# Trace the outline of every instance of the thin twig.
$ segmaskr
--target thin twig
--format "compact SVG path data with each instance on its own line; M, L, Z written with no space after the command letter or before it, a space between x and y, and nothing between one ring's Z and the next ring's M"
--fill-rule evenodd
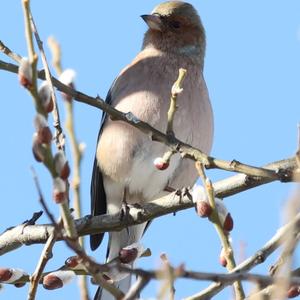
M59 232L60 230L59 226L55 219L53 215L48 208L44 199L44 198L40 185L39 180L36 173L35 169L31 166L31 170L34 182L39 196L39 201L45 212L48 217L56 230ZM51 230L49 238L48 237L47 241L53 233Z
M61 49L59 44L54 37L50 36L47 41L48 43L48 45L52 53L52 64L55 69L57 74L59 75L62 73L61 54Z
M0 51L2 52L12 59L16 62L20 64L22 59L23 58L19 55L10 50L11 49L6 46L6 44L5 46L1 40L0 41Z
M35 53L33 41L32 30L30 20L30 0L23 0L22 2L23 6L23 10L25 26L25 34L28 51L28 56L32 71L32 81L31 85L28 89L34 101L34 102L37 112L45 116L45 112L41 104L41 102L38 96L37 85L37 65L38 57L36 53Z
M253 268L259 264L263 263L267 258L269 256L282 244L285 240L286 235L290 234L291 230L296 227L298 231L300 227L300 214L299 212L292 221L278 229L275 235L260 249L253 255L234 268L230 273L231 274L243 272L246 272ZM222 290L229 284L223 283L218 282L212 284L208 287L200 292L186 299L191 300L201 300L210 299L217 294Z
M45 245L42 252L38 263L36 267L36 269L30 279L30 285L28 295L28 300L34 300L36 296L37 288L43 273L43 271L47 263L52 257L52 249L56 241L55 231L50 236Z
M151 279L146 276L139 276L136 281L130 288L126 295L124 296L123 300L133 300L137 299L139 295L146 285L149 283L150 280Z
M174 117L177 109L177 96L183 91L182 86L185 77L187 72L185 69L181 68L179 70L179 74L177 79L174 83L172 87L170 101L170 106L167 115L167 129L166 131L167 135L170 135L175 136L173 126Z
M81 218L80 179L80 168L82 157L82 152L76 137L74 125L73 103L72 99L64 101L66 109L66 124L65 126L70 139L70 144L72 153L73 165L73 179L71 184L73 191L73 196L74 212L75 218ZM61 57L61 50L59 44L53 37L48 39L48 43L50 47L52 54L52 61L57 74L60 76L62 72ZM78 280L81 296L81 300L88 300L89 298L87 279L85 276L80 276ZM82 248L84 249L84 236L79 237L79 242Z
M145 222L161 216L190 208L194 208L195 205L190 196L187 192L181 197L176 196L174 192L149 203L144 204L139 207L135 206L129 206L128 217L124 216L121 221L119 214L113 215L104 215L91 218L89 217L84 217L75 221L76 227L79 235L87 235L97 233L113 231L118 231L127 227ZM50 225L44 225L26 226L20 235L21 225L16 227L10 228L0 235L0 256L16 249L22 246L27 245L46 242L54 228ZM269 180L263 179L252 179L241 174L239 174L214 183L215 197L222 198L228 197L257 186L270 182ZM271 163L264 167L275 169L282 169L286 172L291 173L297 166L294 158ZM56 239L61 240L63 236L59 235Z
M102 286L115 296L119 298L123 297L123 293L113 285L105 280L100 272L107 271L107 268L94 262L85 252L80 245L77 239L71 239L67 237L63 237L68 247L72 249L76 253L80 259L79 260L84 266L89 273L94 278L95 282L101 283ZM50 219L56 229L54 231L50 231L50 235L55 235L55 237L61 236L61 231L53 216L44 200L39 183L38 179L35 172L33 168L32 169L34 179L39 195L40 201L47 215Z
M59 110L58 110L56 94L55 93L52 81L52 76L48 65L46 56L43 47L43 43L40 38L31 12L29 7L29 16L31 24L31 27L33 32L40 51L41 56L43 65L44 67L46 80L50 88L51 96L53 103L54 107L52 113L54 123L53 125L56 130L55 141L56 139L56 144L59 150L63 150L65 142L64 141L64 137L60 122Z
M124 113L117 110L112 107L99 97L91 97L68 86L62 83L53 77L52 78L53 85L59 90L71 96L78 101L92 106L102 110L109 114L113 119L125 122L137 128L141 131L148 135L154 140L165 144L171 148L171 150L181 153L185 157L197 161L201 161L207 169L217 168L233 172L243 173L249 176L263 178L266 180L280 180L284 181L289 180L289 174L279 173L275 171L248 165L241 163L236 160L226 161L209 156L205 154L200 150L193 147L181 141L174 137L170 137L137 118L131 113ZM0 60L0 69L12 72L17 73L18 68L16 65L4 62ZM45 75L42 70L38 75L40 79L45 79Z
M229 240L229 234L225 234L219 216L216 206L215 199L215 194L212 183L207 177L203 166L201 162L196 162L195 164L196 168L205 188L208 199L210 204L213 209L212 213L209 218L212 223L213 223L215 228L217 232L223 248L224 250L225 257L227 264L226 266L229 272L236 267L233 249ZM234 287L236 298L237 299L241 300L245 298L245 294L241 283L242 282L238 281L234 283Z

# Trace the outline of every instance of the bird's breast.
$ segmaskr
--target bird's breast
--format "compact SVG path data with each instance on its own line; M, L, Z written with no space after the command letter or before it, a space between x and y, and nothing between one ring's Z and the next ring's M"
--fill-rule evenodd
M112 179L126 185L131 194L143 195L144 200L150 200L160 193L172 178L180 163L180 155L175 155L172 159L168 169L162 171L156 169L153 162L156 157L162 156L167 149L165 145L153 141L139 130L119 121L107 120L98 144L97 157L103 173ZM117 80L113 92L113 105L117 109L124 112L131 112L138 118L159 130L165 132L167 127L167 112L169 107L172 84L177 79L179 66L175 67L171 64L167 64L153 58L149 58L144 61L135 64L123 71ZM210 151L212 135L212 115L206 87L203 79L191 69L183 85L184 91L178 96L177 109L174 120L174 131L177 138L183 141L201 149L206 152Z

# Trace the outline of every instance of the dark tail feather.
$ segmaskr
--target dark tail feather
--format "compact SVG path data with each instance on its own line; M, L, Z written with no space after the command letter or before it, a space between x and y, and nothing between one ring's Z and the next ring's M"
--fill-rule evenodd
M97 163L97 159L95 158L94 162L92 178L91 185L91 214L92 216L96 216L101 215L106 213L107 206L106 203L106 196L103 183L103 179L102 174ZM101 243L104 235L104 233L101 233L99 234L95 234L90 236L90 246L92 250L96 250Z

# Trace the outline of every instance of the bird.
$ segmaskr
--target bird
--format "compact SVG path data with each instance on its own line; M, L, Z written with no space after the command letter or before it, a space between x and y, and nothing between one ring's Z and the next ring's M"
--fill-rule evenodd
M171 88L178 76L179 67L187 70L187 74L183 84L183 91L178 95L177 102L178 107L173 122L173 128L176 138L197 148L208 154L211 150L213 139L213 112L203 74L206 40L205 31L200 18L196 10L190 3L181 1L167 1L157 5L150 14L141 15L147 26L141 49L133 61L122 70L114 81L106 97L106 102L122 112L126 113L130 112L137 118L149 124L162 132L166 132L167 124L167 113L170 103ZM148 136L132 126L121 121L112 120L105 112L102 117L98 138L91 182L91 215L95 216L103 214L115 214L121 212L123 203L132 204L144 204L167 194L168 186L177 189L194 185L197 179L197 172L191 160L183 159L178 153L172 156L169 167L162 171L155 168L153 161L164 154L169 149L166 145L154 141ZM140 241L146 229L147 223L127 227L119 232L110 232L108 244L107 257L108 262L117 257L122 248ZM99 246L103 238L103 234L95 234L90 236L90 246L93 251ZM131 278L127 276L118 282L113 282L125 293L130 288ZM99 287L94 299L114 299L111 295ZM107 276L111 278L109 272Z

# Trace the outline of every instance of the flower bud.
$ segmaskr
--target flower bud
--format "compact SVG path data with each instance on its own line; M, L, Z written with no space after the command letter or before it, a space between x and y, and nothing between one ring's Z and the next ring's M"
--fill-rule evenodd
M48 113L52 111L54 107L53 100L51 96L51 91L48 83L46 82L48 81L44 81L39 88L38 93L39 98L43 107L45 111L46 112Z
M53 181L53 197L54 201L58 204L62 203L67 199L66 190L66 182L61 179L62 178L56 177Z
M208 202L201 200L203 201L198 201L196 204L196 208L197 214L201 217L205 218L210 216L212 212L212 208Z
M67 160L63 151L60 151L56 153L54 157L54 161L55 169L58 175L64 180L65 180L69 177L70 173L70 168Z
M287 293L287 297L290 298L294 298L300 295L300 291L299 286L291 286L288 291Z
M68 267L73 269L78 266L79 262L78 261L78 256L73 256L69 257L65 262L65 265Z
M59 80L66 85L73 88L74 86L74 81L76 76L76 72L72 69L66 69L66 70L62 72L63 73L59 76ZM68 95L69 94L62 93L63 98L67 101L70 102L72 101L72 96Z
M167 169L169 166L169 162L164 160L162 159L164 158L159 157L155 158L154 163L154 164L157 169L162 171L163 170Z
M4 282L9 280L12 276L12 272L11 269L7 268L1 268L0 271L0 282Z
M4 269L0 269L0 282L5 283L12 283L18 280L22 277L26 275L28 275L24 270L15 268L2 268Z
M45 157L44 152L45 152L43 147L41 143L38 140L38 134L36 133L34 133L33 137L32 150L34 157L38 162L40 162L44 161Z
M58 271L50 273L43 278L43 286L45 289L52 290L57 289L62 287L71 281L75 275L73 271L65 270L61 270L63 271Z
M47 122L46 118L42 115L41 114L37 114L34 119L34 124L37 134L37 138L39 143L43 144L50 144L50 143L52 140L52 134Z
M219 260L219 261L222 266L225 267L227 266L227 261L224 248L223 247L220 253Z
M234 221L233 223L233 218L232 218L230 213L228 213L224 221L223 225L223 229L229 232L233 229Z
M200 201L208 201L206 192L205 192L203 187L199 185L195 184L193 188L191 193L193 201L193 203L196 203Z
M26 285L26 283L24 282L18 282L20 283L16 283L13 285L17 288L20 288Z
M123 263L130 263L134 261L137 257L137 254L138 252L136 248L128 249L123 248L123 249L120 250L119 255L120 261Z
M223 201L217 198L215 198L216 207L219 217L219 218L224 230L228 232L232 230L233 228L233 221L232 217L228 211Z
M24 57L21 60L20 65L18 71L19 81L22 86L28 89L30 89L32 86L32 68L28 58Z
M119 258L122 263L127 264L132 262L142 255L144 252L144 248L142 244L138 243L134 243L130 245L121 249L119 253Z

